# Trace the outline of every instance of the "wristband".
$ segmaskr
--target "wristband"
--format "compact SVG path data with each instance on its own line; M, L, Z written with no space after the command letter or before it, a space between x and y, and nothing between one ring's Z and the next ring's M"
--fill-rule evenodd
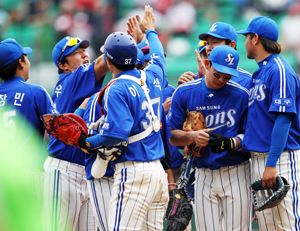
M168 186L174 186L178 187L179 186L175 183L168 183Z
M237 137L240 141L240 144L239 147L235 150L240 151L241 151L242 147L242 140L238 135Z
M234 149L233 150L237 149L236 148L236 141L233 137L232 139L234 144Z
M83 116L85 109L81 108L77 108L74 113L75 114L81 117Z

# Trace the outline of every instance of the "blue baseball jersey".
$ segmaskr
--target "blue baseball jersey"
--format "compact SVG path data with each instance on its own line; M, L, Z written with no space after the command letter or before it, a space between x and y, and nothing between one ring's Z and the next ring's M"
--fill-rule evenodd
M248 122L244 138L243 149L251 151L262 152L268 152L271 144L271 136L275 120L275 113L291 113L295 115L291 125L286 145L285 145L284 150L293 150L300 149L300 118L299 114L300 106L300 99L299 101L300 89L299 80L296 74L287 62L274 53L258 64L259 68L253 75L253 80L254 86L251 88L250 93L248 115Z
M135 135L142 132L152 125L149 104L142 89L138 84L131 80L123 79L119 79L114 82L106 89L102 100L105 120L100 132L100 135L122 139L128 141L128 137ZM164 158L165 156L163 144L160 132L156 132L152 131L150 135L143 139L128 145L127 151L116 161L113 164L120 162L131 161L151 161ZM149 94L155 115L160 119L161 113L161 108L163 97L163 91L162 87L165 83L165 62L163 54L159 54L153 53L149 62L145 69L146 77L146 83L149 90ZM140 79L141 72L135 69L122 72L115 77L117 78L123 75L128 75Z
M25 144L29 142L33 138L36 133L41 139L44 135L45 130L42 118L43 114L56 114L58 113L54 106L52 99L43 87L26 83L23 77L15 77L5 81L0 86L0 118L1 122L8 130L3 134L6 136L10 136L16 140L23 140L23 143L17 143L17 151L21 151ZM24 137L23 127L28 124L32 126L33 129L28 131ZM45 154L41 144L41 163L45 160ZM19 119L23 125L16 127L16 119Z
M233 81L229 81L223 88L212 91L207 88L205 82L205 77L180 85L175 91L173 95L171 107L166 120L171 128L182 130L183 124L186 118L186 112L188 108L191 111L201 111L206 121L207 128L212 128L214 133L220 134L229 137L233 137L244 132L245 127L249 94L246 89ZM213 170L222 167L236 165L248 160L250 156L241 152L235 152L235 157L233 160L227 152L217 153L213 153L208 145L202 157L195 157L194 164L197 168L209 168Z
M103 78L95 84L94 62L89 65L86 64L79 67L76 71L69 73L64 73L60 74L58 82L55 87L52 97L57 109L61 113L73 113L81 104L85 98L89 97L100 90L103 82ZM81 165L85 165L85 156L84 152L80 149L69 145L65 145L60 141L50 136L50 141L48 145L48 151L53 157Z
M169 141L169 139L168 138L167 143L170 151L172 166L173 169L178 167L182 165L184 161L183 156L179 151L178 148L178 146L172 146ZM163 97L163 103L169 96L170 98L175 90L175 89L172 85L168 84L166 88L164 88Z
M95 122L100 118L101 118L100 106L98 103L98 99L99 93L92 95L87 104L85 111L83 115L83 118L86 123L88 128L89 128L90 124ZM88 154L86 154L85 161L85 166L86 176L88 180L94 179L93 178L92 174L91 176L91 171L92 165L96 159L96 155ZM114 172L114 169L112 168L110 162L107 167L107 172L106 170L105 176L110 177L108 176L113 176ZM88 129L88 135L90 136L99 134L97 130L94 130Z
M235 82L249 90L252 86L252 74L238 67L238 72L239 76L238 77L234 77L234 75L231 79L231 81ZM196 73L197 77L196 79L198 79L199 78L198 73Z

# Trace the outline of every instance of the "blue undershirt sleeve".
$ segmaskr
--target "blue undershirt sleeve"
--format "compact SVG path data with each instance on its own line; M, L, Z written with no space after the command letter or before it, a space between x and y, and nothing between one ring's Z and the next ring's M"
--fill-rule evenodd
M276 167L277 162L280 157L280 156L283 151L286 144L289 132L289 131L292 121L294 115L291 113L276 113L276 117L274 126L272 131L271 140L271 145L268 156L266 166L272 167Z
M157 32L153 30L147 30L146 32L146 36L149 42L150 51L149 51L151 56L153 53L162 54L160 55L164 56L164 50L162 45L159 39L158 38Z
M81 108L77 108L74 113L75 114L81 117L83 117L83 116L85 109Z
M98 134L98 135L93 136L86 139L86 144L89 143L89 146L87 145L89 148L90 149L95 149L101 146L110 147L123 141L125 141L125 140L118 138L110 137L106 136L102 136Z

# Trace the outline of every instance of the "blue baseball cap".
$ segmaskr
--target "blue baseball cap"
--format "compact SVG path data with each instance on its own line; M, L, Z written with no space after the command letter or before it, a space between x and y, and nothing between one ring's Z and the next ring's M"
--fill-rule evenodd
M199 55L200 54L204 51L204 50L206 47L206 41L204 40L200 40L198 44Z
M143 65L144 66L145 61L143 51L142 53L141 49L138 49L138 56L136 61L136 65L139 64Z
M268 17L262 16L257 16L250 22L247 28L247 29L236 32L239 34L244 34L253 33L268 39L275 41L279 40L278 39L279 32L278 27L275 21Z
M28 55L32 53L32 49L29 47L22 47L15 39L9 38L0 42L0 69L1 69L12 63L20 58L22 54L24 54Z
M207 40L207 38L210 34L210 36L222 39L228 39L231 41L235 41L237 44L238 37L237 33L234 28L230 25L226 23L221 22L217 22L213 24L208 33L202 33L197 37L201 40Z
M69 36L66 36L66 37L62 39L57 43L53 49L52 54L52 56L53 60L57 67L59 66L57 65L61 62L62 58L68 55L78 48L80 46L84 48L85 48L89 47L90 43L90 41L88 40L81 40L78 38L73 38ZM68 44L70 40L73 41L74 41L74 45L72 44Z
M212 50L210 54L209 59L211 61L214 68L217 72L228 74L233 76L238 77L238 73L237 68L239 60L239 55L237 51L233 48L227 45L221 45L219 46L218 46L213 49Z
M139 51L140 49L143 52L144 56L144 60L149 60L151 59L150 52L149 44L148 40L144 40L138 44Z

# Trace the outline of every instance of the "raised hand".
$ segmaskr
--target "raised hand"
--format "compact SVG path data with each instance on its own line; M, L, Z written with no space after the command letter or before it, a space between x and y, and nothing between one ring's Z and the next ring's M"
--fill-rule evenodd
M127 24L128 27L127 32L129 34L134 38L138 45L143 39L144 35L144 34L140 29L138 25L137 21L135 17L129 17Z
M203 61L197 49L193 52L195 53L198 65L198 69L197 70L199 78L204 77L206 74L206 69Z
M139 24L139 26L140 28L143 33L146 33L147 30L154 30L155 28L155 16L153 12L153 8L149 5L145 5L145 12L144 16L142 20L141 19L139 15L136 15L136 18Z

